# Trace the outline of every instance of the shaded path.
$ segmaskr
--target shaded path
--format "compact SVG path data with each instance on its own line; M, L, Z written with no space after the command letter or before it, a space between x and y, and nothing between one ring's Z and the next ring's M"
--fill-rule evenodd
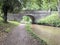
M9 35L4 42L4 44L2 45L40 45L37 40L30 36L25 29L25 25L23 24L20 25L14 29L12 31Z

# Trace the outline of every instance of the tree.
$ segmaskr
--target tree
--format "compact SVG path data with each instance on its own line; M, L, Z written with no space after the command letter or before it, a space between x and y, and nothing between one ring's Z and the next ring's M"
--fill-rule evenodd
M17 8L19 9L21 7L21 3L17 0L0 0L1 4L0 2L2 9L2 10L4 14L3 18L5 23L7 23L7 13L10 12L11 12Z
M58 0L58 8L59 18L60 16L60 0Z
M48 9L52 10L56 10L57 6L57 0L0 0L0 7L2 7L2 10L4 14L4 22L7 22L7 13L9 12L13 12L11 11L15 12L19 12L21 9L25 8L23 9L34 10L39 10L37 9L42 10L50 10Z
M48 9L53 10L55 10L53 11L57 10L57 6L58 0L37 0L38 5L40 6L41 10L50 10Z
M23 9L28 10L36 10L40 9L40 5L39 7L38 2L37 0L24 0L20 1L23 3Z
M58 0L50 0L50 6L51 10L57 11Z

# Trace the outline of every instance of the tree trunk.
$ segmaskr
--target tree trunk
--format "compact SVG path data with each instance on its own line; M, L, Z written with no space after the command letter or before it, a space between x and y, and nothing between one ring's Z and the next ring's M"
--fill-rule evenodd
M58 0L58 8L59 18L60 16L60 0Z
M4 22L7 23L7 12L4 12Z

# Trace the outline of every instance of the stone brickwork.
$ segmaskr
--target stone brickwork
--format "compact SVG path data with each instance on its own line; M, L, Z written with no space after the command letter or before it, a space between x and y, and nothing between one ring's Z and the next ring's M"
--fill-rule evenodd
M33 11L23 11L17 14L14 14L8 13L8 20L12 20L21 21L22 17L27 15L31 15L35 17L35 21L39 19L43 18L50 15L52 13L48 11L35 11L31 10Z

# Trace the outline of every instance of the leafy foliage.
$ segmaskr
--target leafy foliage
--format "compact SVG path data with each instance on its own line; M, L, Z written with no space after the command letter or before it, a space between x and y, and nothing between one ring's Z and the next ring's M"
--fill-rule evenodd
M27 16L23 16L23 18L21 22L22 23L31 23L32 22L31 18Z
M0 0L1 4L0 2L1 8L1 9L4 15L3 16L4 22L7 23L8 22L7 19L7 14L8 12L12 12L13 11L15 13L19 12L21 8L21 2L18 1L20 0L1 0L3 1Z
M32 10L39 10L37 9L44 10L49 10L47 9L56 10L57 9L58 1L56 0L29 0L31 1L27 0L8 0L8 2L8 3L11 7L12 9L13 7L14 12L17 11L18 13L21 9L25 10L23 9L27 10L25 9ZM7 0L0 0L0 5L3 5L4 1L7 1Z
M13 12L19 10L20 12L21 6L21 2L18 1L20 0L0 0L1 9L3 5L10 7L8 8L10 9L6 8L9 10L10 13L13 9ZM5 8L5 7L4 6L4 8Z
M31 1L27 0L0 0L0 8L4 14L3 19L4 17L4 22L7 22L7 13L10 12L17 13L21 11L19 10L23 10L21 9L26 10L57 10L57 2L58 4L57 0L29 0Z
M48 9L53 10L57 10L58 2L57 0L37 0L39 7L40 5L41 10L50 10Z
M52 15L45 17L47 18L40 19L38 22L41 24L54 26L60 26L60 19L58 13L54 12L56 13L50 14Z

